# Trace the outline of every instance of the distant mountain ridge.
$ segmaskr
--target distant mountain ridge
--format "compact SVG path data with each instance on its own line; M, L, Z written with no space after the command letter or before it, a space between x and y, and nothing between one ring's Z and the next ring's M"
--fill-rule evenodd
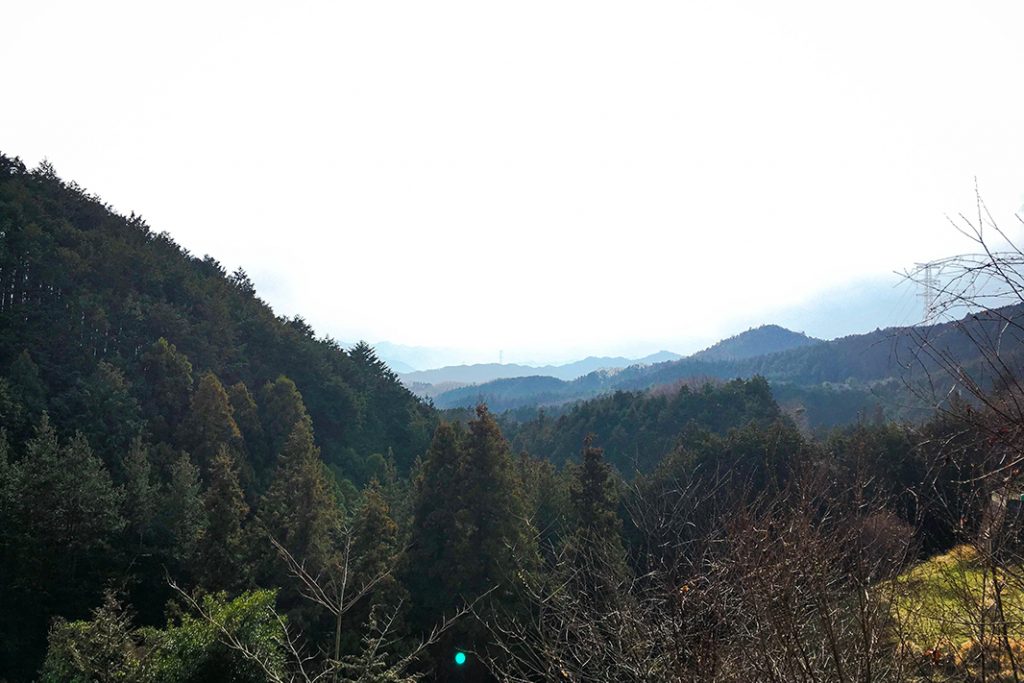
M540 378L547 377L569 382L599 371L618 371L638 366L647 367L687 358L707 361L724 360L739 360L821 343L821 340L774 325L764 325L725 339L706 349L685 357L670 351L661 351L639 358L628 358L621 356L593 356L558 366L553 365L540 367L492 362L485 364L454 366L410 373L398 373L400 380L420 395L434 398L446 392L436 385L457 385L446 387L460 395L472 394L472 387L502 380L526 380L507 385L516 387L516 393L525 396L531 383L537 386L539 390L550 391L552 384L547 382L540 383Z
M463 407L485 401L494 410L516 409L531 406L552 406L590 398L609 392L642 390L686 380L726 380L762 376L774 387L813 388L844 386L862 389L874 384L903 379L911 367L926 371L935 369L919 365L922 358L914 358L914 335L925 335L933 347L945 349L955 358L968 365L981 362L967 333L957 328L957 323L948 322L916 328L890 328L823 342L791 332L782 336L775 329L756 328L708 349L711 354L703 352L678 360L644 366L627 367L614 373L595 372L568 382L536 377L494 381L474 386L465 386L441 393L434 398L435 405L441 409ZM744 358L714 359L715 355L738 354L749 347L743 335L798 342L794 348ZM980 316L968 316L964 322L974 334L990 334L979 326L996 324ZM1024 348L1005 348L1007 357L1024 364ZM1024 305L1004 315L1016 317L1024 316Z
M401 380L408 386L423 384L456 383L463 384L478 384L500 379L507 379L544 376L568 381L599 370L624 368L634 365L647 365L680 359L681 355L664 350L638 359L631 359L623 357L590 357L574 362L561 365L531 366L527 365L494 363L448 366L430 370L403 373L399 373Z

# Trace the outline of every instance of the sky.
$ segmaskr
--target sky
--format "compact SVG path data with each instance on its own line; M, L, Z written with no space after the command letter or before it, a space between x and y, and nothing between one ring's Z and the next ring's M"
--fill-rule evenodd
M975 180L992 214L1015 235L1024 199L1024 2L1003 2L515 2L85 3L36 1L1 5L0 150L34 165L43 159L123 213L134 211L196 255L212 255L229 270L244 267L264 299L283 315L300 314L323 335L439 350L465 362L558 362L588 355L644 355L662 348L686 353L760 323L779 323L824 338L914 321L920 315L912 292L893 274L925 260L971 250L946 218L974 210Z

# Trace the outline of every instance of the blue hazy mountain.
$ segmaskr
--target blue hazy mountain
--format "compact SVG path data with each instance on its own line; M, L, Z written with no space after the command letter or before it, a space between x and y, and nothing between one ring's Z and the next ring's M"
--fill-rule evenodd
M505 379L451 389L434 397L434 404L441 408L459 408L485 402L496 411L534 406L552 406L590 398L613 391L637 391L684 382L718 381L759 376L768 380L775 391L818 390L824 388L863 391L867 399L881 385L898 384L909 380L908 372L919 364L922 372L935 371L934 361L914 354L915 339L926 336L932 349L943 349L966 366L981 363L976 346L970 343L969 334L989 333L987 329L974 329L986 322L967 316L966 332L951 322L915 327L896 327L824 341L817 340L773 326L755 328L691 356L678 360L592 373L567 382L548 377ZM771 343L766 347L776 349L763 354L756 354L758 339ZM1023 349L1005 349L1016 361L1024 356ZM804 404L810 404L819 399L808 395ZM780 351L775 343L793 345Z
M661 351L641 358L633 359L622 357L590 357L577 361L561 365L532 366L528 365L491 363L449 366L428 370L413 372L404 372L398 371L403 382L408 386L426 384L436 385L446 383L469 384L479 384L499 379L508 379L528 377L547 377L562 380L572 380L596 371L618 369L636 365L647 365L680 359L683 356L667 351Z

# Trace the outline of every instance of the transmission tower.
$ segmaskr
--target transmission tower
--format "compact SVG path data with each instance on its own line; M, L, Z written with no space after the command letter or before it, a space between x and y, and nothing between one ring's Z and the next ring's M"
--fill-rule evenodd
M936 270L939 266L933 262L915 264L920 274L918 281L917 279L919 290L917 296L922 300L923 306L923 322L931 321L937 312L936 307L938 292L937 288L938 280Z

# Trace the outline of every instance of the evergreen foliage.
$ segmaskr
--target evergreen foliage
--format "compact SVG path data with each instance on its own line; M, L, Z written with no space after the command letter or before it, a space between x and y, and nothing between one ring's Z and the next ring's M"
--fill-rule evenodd
M208 524L205 507L203 503L202 490L198 468L193 465L187 454L182 453L171 467L170 478L165 487L162 498L161 522L166 536L171 557L179 569L184 570L194 568L199 556L200 545L205 536Z
M161 337L142 355L140 371L144 379L142 396L146 414L149 418L149 431L154 441L172 442L179 426L186 416L190 404L193 387L193 369L191 363L165 337Z
M140 550L153 530L157 510L158 496L147 448L140 437L136 437L132 442L120 468L123 473L124 502L123 507L126 529Z
M260 503L259 518L264 530L296 557L301 558L312 567L327 567L334 552L334 545L340 525L340 513L329 483L329 476L319 456L319 451L314 443L311 425L308 419L301 419L294 423L292 431L280 454L272 483Z
M178 441L192 456L194 461L205 474L210 472L214 459L224 452L234 459L237 465L241 460L242 442L241 434L234 420L233 409L226 392L217 377L212 373L207 372L203 374L192 397L189 412L179 428L181 433Z
M537 567L536 541L507 441L487 408L480 405L465 434L444 423L437 430L418 486L407 580L414 599L413 626L422 631L463 604L484 600L477 608L484 614L494 610L517 612L521 607L517 592L519 575ZM464 623L457 625L436 650L440 659L457 641L461 647L487 648L487 635L480 624Z
M236 459L223 444L211 465L208 486L203 497L207 523L200 547L199 563L202 585L213 590L222 590L236 588L246 583L248 570L246 563L248 559L243 532L243 525L249 513L238 479Z
M756 378L751 380L737 380L718 386L708 384L695 388L683 385L674 392L619 392L575 405L557 418L552 418L545 412L538 412L531 420L521 423L509 420L504 425L515 447L560 464L571 460L586 437L591 434L603 444L608 462L624 473L651 471L662 458L676 447L681 433L690 423L719 434L750 423L763 426L781 418L781 411L772 396L771 389L763 379Z
M258 296L244 272L229 276L217 261L188 254L165 233L154 232L140 216L121 216L73 183L65 183L47 166L31 172L18 160L0 154L0 368L10 368L7 377L15 400L23 407L24 417L14 437L21 444L50 400L63 395L105 361L131 379L130 391L139 404L150 441L180 447L178 429L189 408L194 374L212 372L227 382L257 387L285 375L301 388L328 462L348 467L350 476L361 482L360 464L367 455L393 448L400 468L405 468L427 447L434 420L432 411L413 396L364 348L352 356L331 339L319 339L301 319L278 318ZM288 438L290 422L281 438Z
M526 651L498 649L495 624L556 626L568 647L603 642L626 664L666 656L683 671L705 655L667 646L679 625L703 647L730 628L769 625L791 593L744 590L751 581L774 587L772 571L803 568L797 541L828 548L832 530L878 553L913 527L927 552L947 549L972 528L993 529L993 505L1015 506L1020 484L1018 426L984 422L970 406L955 406L974 423L938 418L920 427L865 420L816 440L781 408L766 380L876 377L883 361L877 348L858 358L852 341L775 340L799 348L752 358L745 344L718 348L716 362L695 359L585 378L574 387L584 395L614 386L629 389L559 409L495 416L482 404L459 423L440 422L433 408L417 400L365 342L347 351L331 338L319 338L303 319L275 317L243 269L229 276L213 258L196 258L134 216L120 216L45 165L33 171L0 154L0 538L0 676L9 681L260 681L292 678L286 634L300 634L320 667L359 681L490 680L485 658ZM878 580L890 559L883 557L851 593L852 568L817 561L789 587L829 586L818 594L845 605L896 583ZM409 674L407 655L445 618L470 602L474 611L431 640L421 668ZM714 368L707 376L753 378L649 390L653 383L677 380L696 368ZM814 408L822 415L848 414L856 402L833 397ZM656 647L618 651L619 644L649 630ZM712 572L721 594L692 597ZM455 647L474 654L463 669L450 664ZM654 607L659 619L626 624L627 617ZM821 394L788 387L787 400L808 401ZM985 457L998 462L994 476L974 477ZM297 567L327 588L325 593L297 579ZM1016 403L1020 391L1006 382L999 399ZM293 562L284 562L267 537L278 540ZM340 663L321 654L340 641ZM800 623L797 641L822 627ZM885 504L866 513L859 507L868 499ZM956 353L966 352L962 338L948 338ZM744 607L766 606L747 622ZM632 513L645 504L655 522ZM852 490L850 501L823 495ZM569 606L572 623L552 611ZM554 600L529 602L551 589ZM764 570L764 557L781 562Z

